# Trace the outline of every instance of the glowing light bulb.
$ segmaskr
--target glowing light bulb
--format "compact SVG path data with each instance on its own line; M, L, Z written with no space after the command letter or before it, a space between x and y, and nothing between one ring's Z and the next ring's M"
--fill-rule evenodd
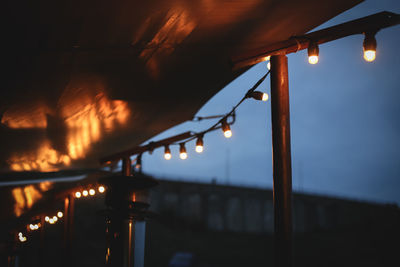
M249 97L250 97L256 100L264 101L264 102L268 100L269 98L268 94L266 93L265 93L258 91L251 91L253 92L248 92L246 96Z
M82 194L84 197L88 196L88 191L87 190L83 190L82 193Z
M232 131L230 130L226 130L228 131L224 131L224 135L226 138L230 138L232 135Z
M202 153L204 149L203 142L203 136L201 136L203 135L199 136L196 142L196 146L195 151L198 153Z
M57 214L58 217L61 218L63 217L63 214L60 210Z
M310 64L317 64L319 59L318 56L309 56L308 60Z
M39 229L39 225L37 224L34 225L35 230Z
M78 198L82 197L81 196L81 193L79 191L75 193L75 197Z
M226 138L230 138L232 136L232 132L229 125L226 120L226 118L225 118L221 121L222 125L222 129L224 133L224 135Z
M95 190L94 189L90 189L89 191L89 195L91 195L91 196L95 195Z
M55 223L53 219L51 218L50 217L49 222L50 224L54 224Z
M22 243L27 241L27 238L24 236L23 235L20 231L20 233L18 235L20 242L22 242Z
M195 149L196 152L198 153L202 153L203 151L203 146L199 145L197 145Z
M376 56L376 52L377 44L375 37L375 33L371 32L367 32L369 33L365 33L365 37L363 43L364 58L367 62L371 62L375 60Z
M54 222L57 222L58 221L58 217L57 216L53 216L53 218L52 218Z
M29 227L31 230L35 230L35 226L32 224L30 224Z
M187 154L186 150L185 145L184 143L180 143L180 158L183 160L187 159Z
M105 187L104 186L100 186L99 185L98 190L100 193L104 193L105 191Z
M165 146L164 157L166 160L170 160L172 157L171 152L169 146Z
M50 220L49 216L45 216L45 221L48 222L49 222L49 218Z
M365 51L364 52L364 58L367 62L371 62L375 60L376 56L376 51L371 50L367 50Z
M308 51L308 60L310 64L314 64L318 63L319 57L318 59L319 53L319 48L316 42L311 41L309 42Z
M181 152L180 154L180 158L183 160L187 159L187 153L185 152Z

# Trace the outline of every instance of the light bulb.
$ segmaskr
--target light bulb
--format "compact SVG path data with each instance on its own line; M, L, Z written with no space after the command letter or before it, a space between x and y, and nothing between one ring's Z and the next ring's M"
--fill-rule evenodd
M202 153L203 151L203 146L199 145L197 145L195 149L196 152L198 153Z
M180 143L180 158L183 160L187 159L187 154L186 150L185 145L184 143Z
M230 138L232 136L232 132L229 125L226 120L226 118L225 118L221 121L222 125L222 129L224 133L224 135L226 138Z
M57 222L58 221L58 217L57 216L53 216L53 218L52 218L54 222Z
M308 60L310 64L317 64L319 59L317 55L316 57L315 55L313 56L309 56Z
M165 152L164 157L166 160L170 160L172 157L171 153L166 153Z
M180 158L183 160L187 159L187 153L185 152L181 152L180 154Z
M60 210L57 214L58 217L61 218L63 217L63 214Z
M169 146L165 146L164 157L166 160L170 160L172 157L171 152Z
M105 187L104 186L100 186L99 185L98 190L100 193L104 193L105 191Z
M256 100L264 101L264 102L268 100L269 98L268 94L266 93L265 93L258 91L253 91L248 93L247 92L247 97L250 97Z
M309 42L308 51L308 60L310 64L314 64L318 63L319 57L318 59L319 53L319 48L316 42L311 41Z
M204 149L203 139L203 135L200 135L197 140L196 142L196 146L195 151L198 153L202 153Z
M55 223L53 219L51 219L53 218L49 219L49 223L52 224L54 224Z
M90 189L89 191L89 195L91 195L91 196L95 195L95 190L94 189Z
M50 218L48 217L50 216L45 216L45 221L48 222Z
M232 131L230 130L226 130L228 131L224 131L224 135L226 138L230 138L232 135Z
M365 51L364 52L364 58L367 62L371 62L375 60L376 56L376 51L371 50L367 50Z
M35 226L32 224L30 224L29 227L31 230L35 230Z
M375 60L376 56L376 52L377 44L375 37L375 33L374 33L368 32L370 33L365 33L365 37L363 43L364 58L367 62L371 62Z
M75 193L75 197L78 198L82 197L81 196L81 193L79 191Z
M25 236L24 237L22 233L19 233L19 239L21 243L22 241L22 243L26 241L27 241L27 238Z
M88 191L87 190L83 190L82 193L82 194L84 197L88 196Z

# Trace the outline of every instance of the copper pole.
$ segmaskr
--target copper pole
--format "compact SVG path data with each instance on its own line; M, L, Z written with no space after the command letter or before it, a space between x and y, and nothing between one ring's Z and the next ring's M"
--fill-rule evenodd
M288 75L288 68L287 57L284 55L271 56L271 105L272 127L273 170L273 192L274 214L274 231L275 267L290 267L293 265L292 236L292 198L291 194L292 190L291 163L290 128L289 96Z
M74 210L74 198L70 193L64 200L64 251L65 255L64 265L67 266L72 266L73 262L72 258L73 253L72 252L73 232Z

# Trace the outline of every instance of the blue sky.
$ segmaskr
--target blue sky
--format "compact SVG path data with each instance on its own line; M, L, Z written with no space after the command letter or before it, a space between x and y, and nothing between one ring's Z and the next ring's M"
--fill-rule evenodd
M308 65L306 51L288 55L291 116L292 164L293 172L293 190L356 199L400 204L400 85L400 57L398 49L400 41L400 25L379 31L376 37L378 45L377 58L373 63L364 62L362 56L363 35L353 36L321 45L318 65ZM205 150L201 155L194 152L194 142L187 144L188 160L179 160L178 147L171 147L173 157L169 162L163 159L163 149L158 149L151 155L147 154L143 155L143 170L160 178L201 182L210 182L214 177L219 184L226 184L268 188L272 188L272 163L270 103L247 100L237 109L237 121L232 127L233 137L226 140L220 131L214 132L204 136ZM203 116L227 113L267 70L266 63L260 63L224 88L199 111L198 115ZM385 10L400 13L400 2L396 0L388 1L367 1L318 27L323 28ZM151 139L156 140L189 130L199 131L208 128L214 121L206 122L188 122L175 127ZM268 77L258 89L270 93L270 82Z

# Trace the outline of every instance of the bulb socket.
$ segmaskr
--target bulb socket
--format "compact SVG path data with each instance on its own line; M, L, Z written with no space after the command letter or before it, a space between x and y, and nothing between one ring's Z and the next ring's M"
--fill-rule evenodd
M370 51L368 50L376 51L377 46L377 42L375 38L375 33L367 32L369 33L365 33L365 37L363 43L363 47L364 51Z

